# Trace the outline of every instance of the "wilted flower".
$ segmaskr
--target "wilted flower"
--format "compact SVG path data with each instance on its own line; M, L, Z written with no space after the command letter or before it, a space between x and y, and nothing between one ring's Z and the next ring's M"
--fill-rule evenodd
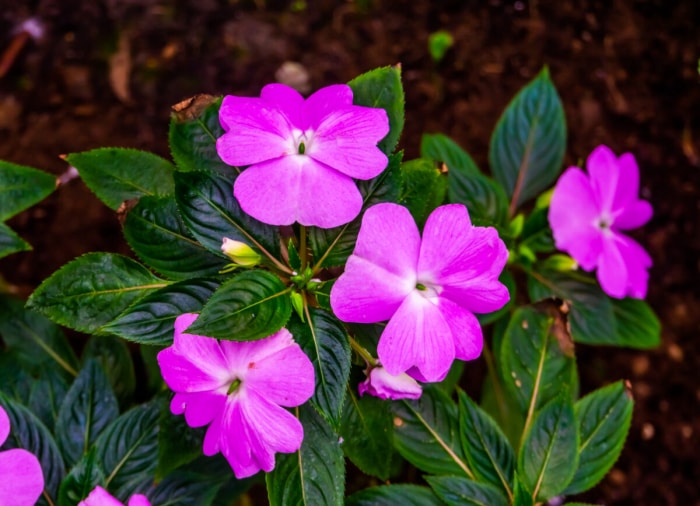
M419 399L422 393L422 388L418 382L405 373L394 375L389 374L383 366L380 365L370 368L366 380L358 385L358 389L360 396L368 393L373 396L383 399Z
M27 450L16 448L0 452L0 505L29 506L34 505L44 489L44 478L38 458ZM10 420L5 410L0 405L0 446L3 445L10 433Z
M220 110L220 121L226 133L217 140L217 150L223 161L234 166L250 166L237 177L234 186L234 194L244 211L260 221L274 225L289 225L296 221L302 224L330 228L347 223L358 215L362 206L362 197L353 179L371 179L383 171L389 159L376 145L390 131L386 110L353 105L353 93L348 85L335 85L322 88L305 100L297 91L283 84L271 84L264 87L259 98L228 96L224 98Z
M628 296L642 299L646 295L648 279L648 269L652 264L650 256L637 242L620 232L638 227L646 223L652 217L652 208L649 202L639 199L639 170L633 155L627 153L617 157L608 147L601 145L590 154L587 161L587 174L577 167L569 167L557 182L550 203L549 220L557 248L570 254L584 270L591 271L597 267L597 278L603 290L612 297L621 298Z
M331 291L331 306L339 319L350 322L369 323L389 320L379 340L378 357L389 374L396 376L404 372L421 381L440 381L445 377L454 359L470 360L480 356L483 342L482 329L473 313L485 313L500 309L509 299L508 289L497 280L507 260L508 251L494 228L473 227L465 205L455 204L438 207L429 217L424 228L422 240L417 226L407 209L395 204L386 203L373 206L365 212L355 248L346 265L345 271L335 283Z
M119 501L100 486L96 486L85 499L78 504L78 506L124 506L124 504ZM150 506L150 503L145 495L135 494L129 500L125 506Z
M157 354L164 381L176 393L171 402L171 411L175 414L184 414L186 422L193 428L210 424L204 439L203 453L210 456L221 452L230 464L237 478L249 477L261 470L268 472L274 468L276 452L290 453L299 449L303 438L303 428L299 420L282 407L296 407L307 401L314 392L314 371L312 363L285 328L262 340L245 342L223 341L183 332L197 319L197 314L183 314L175 320L174 344Z

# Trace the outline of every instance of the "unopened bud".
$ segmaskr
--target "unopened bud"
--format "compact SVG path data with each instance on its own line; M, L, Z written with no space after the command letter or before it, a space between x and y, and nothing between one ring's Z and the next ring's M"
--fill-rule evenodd
M221 249L225 255L231 259L235 264L246 267L251 267L259 264L261 260L261 256L245 243L224 237Z

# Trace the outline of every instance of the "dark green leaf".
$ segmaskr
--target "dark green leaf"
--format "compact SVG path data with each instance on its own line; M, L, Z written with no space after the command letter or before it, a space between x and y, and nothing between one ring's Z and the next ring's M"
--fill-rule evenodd
M386 110L389 120L390 131L387 135L377 146L388 155L393 152L397 144L404 126L404 93L401 81L401 70L400 66L376 68L353 79L348 84L353 90L354 104L363 106L381 108Z
M579 439L572 401L569 395L563 395L554 399L537 412L532 423L526 433L518 457L518 474L531 492L531 496L538 502L550 499L563 491L570 482L577 468Z
M171 153L179 171L196 171L201 170L224 173L234 170L221 160L216 149L216 141L224 132L219 120L219 111L222 99L208 95L197 95L174 107L169 130L169 141Z
M261 339L269 336L281 329L290 317L292 308L288 290L279 278L266 271L255 270L242 272L223 284L210 298L197 319L188 329L189 333L230 340L245 341Z
M522 232L522 244L526 246L533 252L550 252L555 250L552 234L548 219L548 208L540 208L533 211L525 220Z
M346 397L340 434L343 439L342 447L344 452L353 463L365 474L376 476L382 480L387 480L391 471L393 438L393 418L389 403L370 395L366 395L360 398L351 390Z
M170 285L153 292L129 307L113 321L99 329L99 333L111 333L131 341L152 345L171 345L173 340L175 319L182 314L200 311L206 302L219 285L219 283L209 279L193 279Z
M173 194L173 172L175 168L170 162L152 153L126 148L99 148L89 151L70 154L66 157L67 161L77 169L83 181L96 195L103 202L112 209L117 210L124 201L143 197L148 195L163 196Z
M311 400L331 425L337 430L340 426L340 422L351 363L351 355L349 343L344 327L332 314L324 310L315 308L309 308L309 316L304 323L299 318L295 317L290 320L288 328L304 351L310 358L314 366L316 385L314 394Z
M512 498L513 477L515 457L513 449L504 434L494 420L470 399L464 392L459 390L459 422L462 445L470 467L479 481L485 481L496 487L500 494Z
M304 428L304 438L300 450L291 454L278 454L275 469L266 475L268 497L271 506L301 505L306 506L343 506L345 475L343 454L337 436L321 416L310 405L306 404L295 409Z
M207 479L200 475L195 473L177 471L169 475L159 482L155 489L148 494L149 499L152 506L207 506L211 505L213 500L221 486L221 482L217 483Z
M494 177L512 198L513 203L511 213L514 209L546 188L555 180L562 167L566 141L566 127L563 107L545 66L538 76L519 92L510 103L500 118L492 135L489 152L489 160Z
M406 484L398 484L394 485L387 485L368 488L355 493L348 497L344 506L444 506L443 502L439 500L432 490L426 487L422 486Z
M14 448L22 448L37 456L44 476L44 491L52 500L56 500L59 484L65 473L64 462L52 436L46 428L27 408L0 394L0 405L6 412L10 421L11 432L7 440L0 446L0 450L6 450ZM37 502L37 506L49 506L48 501L42 495Z
M119 414L118 403L107 378L98 362L93 359L89 359L68 391L60 408L56 425L57 442L65 461L69 467L75 465L87 452L90 447L104 430Z
M31 245L19 237L16 233L3 223L0 223L0 258L2 258L16 252L23 251L28 251L32 249Z
M575 475L564 492L568 495L577 494L590 489L600 481L614 464L621 452L630 427L633 408L633 400L621 381L595 391L578 401L574 406L576 422L578 426L580 438L578 451L579 459Z
M81 501L86 498L93 489L99 485L104 487L105 477L97 462L96 453L94 446L70 471L68 475L63 479L60 485L58 497L58 506L75 506Z
M463 505L478 506L509 506L510 502L501 490L487 483L479 483L466 478L454 476L427 476L426 480L431 486L436 495L446 504L450 506L459 506Z
M56 178L52 175L30 167L23 166L0 160L0 222L4 221L44 199L56 188Z
M144 197L126 216L123 231L126 239L132 249L142 261L155 270L173 279L186 279L194 277L215 275L228 264L227 260L218 255L214 255L193 238L183 222L173 198Z
M177 204L184 222L194 237L206 248L212 252L223 257L221 247L224 237L244 242L266 257L265 252L277 258L280 254L279 235L278 228L261 223L243 212L233 194L235 174L224 175L201 172L175 173L175 183Z
M420 229L432 211L444 202L447 188L447 181L435 167L433 161L422 159L415 159L401 164L401 192L398 203L408 208Z
M495 225L504 226L508 220L508 200L501 186L493 180L481 174L465 175L458 172L448 172L448 191L449 201L453 203L460 203L466 205L472 220L479 225Z
M512 504L515 506L534 506L534 501L531 493L518 475L516 470L514 482L514 496Z
M110 253L89 253L72 261L54 273L39 286L28 300L28 307L40 311L57 323L87 333L95 331L113 319L134 302L151 292L163 287L166 283L156 277L140 264L126 257Z
M470 470L460 442L457 407L447 394L438 388L425 385L420 399L414 401L404 400L392 402L392 410L395 417L394 444L399 453L407 460L421 470L431 474L449 474L474 478L473 472Z
M84 362L90 358L95 358L100 364L107 377L120 406L123 408L131 403L136 387L136 383L134 366L129 349L122 340L112 336L92 336L85 345L82 357Z
M455 175L459 175L460 178L465 178L477 175L481 173L478 167L469 154L451 139L444 135L439 134L423 134L421 141L420 152L420 157L429 159L446 164L450 180Z
M32 390L34 386L35 380L21 364L16 351L0 353L0 392L4 393L6 397L25 405L28 405Z
M645 301L639 299L629 298L623 299L611 299L616 324L617 336L616 345L645 349L659 346L660 342L660 323L653 311Z
M27 405L32 412L39 418L49 431L53 433L60 407L69 388L68 383L56 368L47 367L38 378L31 381L31 389Z
M183 416L174 416L170 410L170 399L162 398L161 403L161 409L159 422L158 445L158 466L156 472L156 477L161 478L166 476L172 471L185 464L191 462L201 455L205 428L194 429L188 426Z

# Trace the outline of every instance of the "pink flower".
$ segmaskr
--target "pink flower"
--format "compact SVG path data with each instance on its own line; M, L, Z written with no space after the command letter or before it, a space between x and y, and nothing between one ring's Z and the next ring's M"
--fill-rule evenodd
M97 485L86 498L77 505L80 506L124 506L123 504L111 495L104 489ZM126 506L150 506L150 503L145 495L135 494L129 500Z
M34 505L44 489L44 478L38 458L27 450L15 448L0 453L0 505L30 506ZM0 405L0 447L4 444L10 433L10 420L5 410Z
M303 429L298 419L282 407L293 407L301 405L311 397L315 388L313 364L285 328L262 340L246 342L220 341L212 338L183 333L197 318L197 314L183 314L175 320L174 344L157 354L164 381L175 393L171 403L171 411L175 414L184 414L186 422L193 428L210 424L205 436L203 451L208 457L222 451L238 479L253 475L260 470L271 471L275 466L274 453L279 452L290 453L299 449L303 438Z
M338 318L347 322L370 323L389 320L378 342L378 357L388 373L396 377L404 372L421 381L440 381L445 377L454 359L470 360L480 356L483 342L482 330L474 314L494 311L502 307L509 299L508 289L497 280L507 260L508 252L496 229L472 226L466 207L459 204L440 206L430 215L425 225L422 240L417 226L407 209L399 205L387 203L373 206L365 212L355 248L346 265L345 271L338 279L331 290L331 305Z
M405 373L402 373L396 376L389 374L383 366L377 366L371 368L366 380L357 386L360 396L368 393L373 396L383 399L417 399L421 397L422 392L422 388L418 382Z
M244 211L260 221L274 225L288 225L297 221L302 224L330 228L352 221L361 211L362 197L353 179L370 179L381 173L388 163L387 157L376 145L390 131L386 110L353 105L352 89L346 85L335 85L322 88L305 100L297 91L283 84L269 84L262 89L260 98L226 96L220 109L220 121L226 133L217 140L217 150L223 161L234 166L249 166L235 181L234 194Z
M626 153L617 158L608 147L600 145L590 154L587 161L588 175L577 167L569 167L557 182L550 203L549 220L557 248L569 253L584 270L591 271L597 267L597 278L602 288L609 296L617 298L631 297L644 298L647 290L648 269L652 264L651 258L639 244L619 231L640 227L652 217L652 208L649 202L638 199L639 183L639 170L633 155Z

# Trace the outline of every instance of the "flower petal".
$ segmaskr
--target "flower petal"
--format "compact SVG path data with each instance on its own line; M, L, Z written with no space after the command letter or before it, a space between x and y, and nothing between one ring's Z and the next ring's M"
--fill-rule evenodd
M8 436L10 432L11 427L9 418L6 412L2 406L0 406L0 447L3 445Z
M7 505L31 505L35 503L42 493L44 486L44 478L40 463L35 455L23 449L11 449L0 453L0 504Z
M586 167L590 177L591 186L600 210L608 213L612 213L616 193L619 182L620 171L618 167L618 161L616 156L611 149L604 145L600 145L594 149L588 157Z
M435 304L414 290L404 301L388 323L380 338L377 351L380 361L389 373L396 376L414 367L419 371L422 378L429 382L441 381L446 376L455 357L455 346L451 330Z
M140 494L139 494L132 495L127 504L127 506L151 506L150 503L145 495Z
M639 169L634 156L630 153L623 153L617 160L618 178L611 209L614 213L618 210L623 209L628 205L637 199L639 188Z
M612 232L603 239L603 250L598 262L597 278L604 292L612 297L619 298L624 298L627 291L628 281L628 273L626 263L621 253L617 239L617 234Z
M219 114L220 121L226 133L217 139L216 148L219 155L226 164L236 166L245 166L277 158L281 156L295 152L294 138L291 126L286 116L274 105L260 98L226 96L223 100Z
M455 349L455 358L462 360L473 360L480 356L483 346L483 332L478 320L473 313L450 300L440 297L438 307L444 319L448 324L451 330L454 341Z
M585 173L576 167L571 167L564 172L557 182L551 199L549 213L549 220L557 248L567 252L587 271L591 271L595 266L602 249L602 232L596 224L601 214L589 180Z
M352 89L348 85L342 84L337 84L321 88L308 97L303 105L303 113L305 124L303 129L317 130L321 124L329 114L352 107L353 97Z
M79 503L78 506L122 506L124 505L105 490L105 489L97 485L84 500Z
M372 368L366 381L358 385L358 390L361 396L367 393L373 396L383 399L417 399L421 397L422 393L422 387L412 378L408 374L404 373L395 376L388 373L384 367L379 366Z
M186 422L191 427L200 427L209 424L222 410L227 397L226 392L222 391L215 392L211 391L208 392L182 393L176 393L171 402L171 412L176 415L184 413Z
M644 248L631 238L621 234L617 234L617 240L620 253L624 259L626 266L628 275L627 284L627 295L631 297L642 299L646 297L649 275L648 270L652 264L652 260Z
M649 202L642 200L635 200L627 204L627 206L619 212L614 221L614 229L621 230L630 230L642 226L650 220L653 214L653 210L651 205Z
M302 111L304 103L304 98L294 89L286 85L278 83L265 85L261 91L260 98L279 109L285 115L292 125L301 130L305 130L306 126L302 119Z
M434 283L442 288L440 295L450 299L473 312L486 313L499 309L509 301L508 289L498 279L508 258L507 248L493 227L472 227L466 207L460 204L440 206L429 216L424 229L418 265L418 280Z

